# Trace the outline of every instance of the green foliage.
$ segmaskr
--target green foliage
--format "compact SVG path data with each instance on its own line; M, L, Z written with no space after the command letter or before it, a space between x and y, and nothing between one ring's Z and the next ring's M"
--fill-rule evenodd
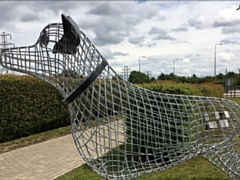
M54 87L47 83L39 79L28 76L0 75L0 105L1 109L0 118L0 142L3 142L19 138L53 129L64 126L69 125L69 119L68 110L66 106L62 102L63 97Z
M169 75L162 73L158 76L158 78L156 79L163 80L174 80L178 77L172 73L169 74Z
M191 95L201 96L218 97L223 97L224 90L222 85L216 84L212 83L214 82L208 82L199 84L195 84L179 83L172 81L155 81L150 83L136 84L139 86L143 88L149 89L149 90L157 92L172 94Z
M156 78L159 80L173 80L177 82L188 83L193 83L191 84L197 83L214 82L214 78L215 79L213 76L197 77L197 75L193 74L193 75L189 77L181 76L174 75L173 73L168 74L164 74L162 73ZM223 84L225 80L226 79L228 78L233 79L234 85L240 86L240 75L236 73L232 72L229 72L225 75L221 73L220 72L217 76L216 74L216 84Z
M68 77L76 78L83 77L77 73L77 72L70 69L68 70L66 69L65 68L59 76Z
M149 76L141 72L137 71L132 71L130 74L128 81L135 84L136 83L145 83L150 82L150 80Z
M227 175L215 166L206 160L202 157L196 157L179 165L165 170L163 171L156 172L149 174L145 174L144 176L140 176L135 180L228 180L228 179ZM106 179L102 178L93 171L87 164L83 164L83 165L57 178L56 180L79 180L77 179L86 180L104 180Z

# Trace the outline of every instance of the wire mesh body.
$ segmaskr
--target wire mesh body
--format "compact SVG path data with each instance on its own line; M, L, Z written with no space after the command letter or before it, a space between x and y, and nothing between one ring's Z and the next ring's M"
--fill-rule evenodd
M53 23L46 26L40 34L38 41L32 46L11 48L2 50L0 62L3 67L35 76L53 85L62 93L70 113L73 137L80 155L93 170L101 176L110 179L132 179L138 176L172 167L196 156L201 155L225 172L231 180L240 176L240 142L239 138L240 120L240 107L234 102L220 98L167 94L150 91L136 86L126 81L115 72L90 41L84 33L80 31L72 19L62 15L62 23Z

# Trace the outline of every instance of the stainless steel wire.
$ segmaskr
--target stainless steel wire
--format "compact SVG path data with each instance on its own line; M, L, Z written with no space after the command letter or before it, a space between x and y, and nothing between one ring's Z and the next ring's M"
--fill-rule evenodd
M73 92L78 92L71 101L67 103L71 119L73 137L80 155L93 170L101 176L110 179L132 179L139 176L172 167L196 156L201 155L226 173L230 179L240 178L240 146L239 142L240 116L239 106L235 103L226 99L185 95L167 94L155 92L138 87L126 81L116 73L91 42L70 17L62 16L62 23L53 23L46 26L41 32L37 42L33 46L4 49L1 52L0 64L6 68L35 76L51 84L61 92L65 100L70 97Z

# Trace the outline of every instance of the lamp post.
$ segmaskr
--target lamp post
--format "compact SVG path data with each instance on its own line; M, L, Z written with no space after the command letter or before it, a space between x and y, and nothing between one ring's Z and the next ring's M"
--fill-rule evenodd
M223 45L220 43L216 44L215 45L214 58L214 83L216 83L216 49L217 45Z
M173 75L175 75L175 60L179 60L179 58L174 58L173 61Z
M145 58L145 56L139 56L139 73L141 71L140 66L140 60L141 58Z

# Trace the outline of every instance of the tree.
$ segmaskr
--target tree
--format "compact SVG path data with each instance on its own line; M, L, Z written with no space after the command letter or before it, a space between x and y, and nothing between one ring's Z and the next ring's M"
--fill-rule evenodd
M152 82L156 80L155 77L151 77L150 80Z
M235 73L230 71L229 71L226 76L226 77L231 78L235 76Z
M197 77L194 73L191 78L193 79L197 79Z
M137 71L132 71L130 74L128 81L135 84L136 83L145 83L150 82L150 80L149 76L141 72Z
M168 80L174 80L176 76L174 73L170 73L169 76L170 79Z
M224 79L224 75L221 73L219 73L216 77L217 79L223 81Z
M157 79L162 80L166 80L166 75L163 73L161 73L157 78Z

